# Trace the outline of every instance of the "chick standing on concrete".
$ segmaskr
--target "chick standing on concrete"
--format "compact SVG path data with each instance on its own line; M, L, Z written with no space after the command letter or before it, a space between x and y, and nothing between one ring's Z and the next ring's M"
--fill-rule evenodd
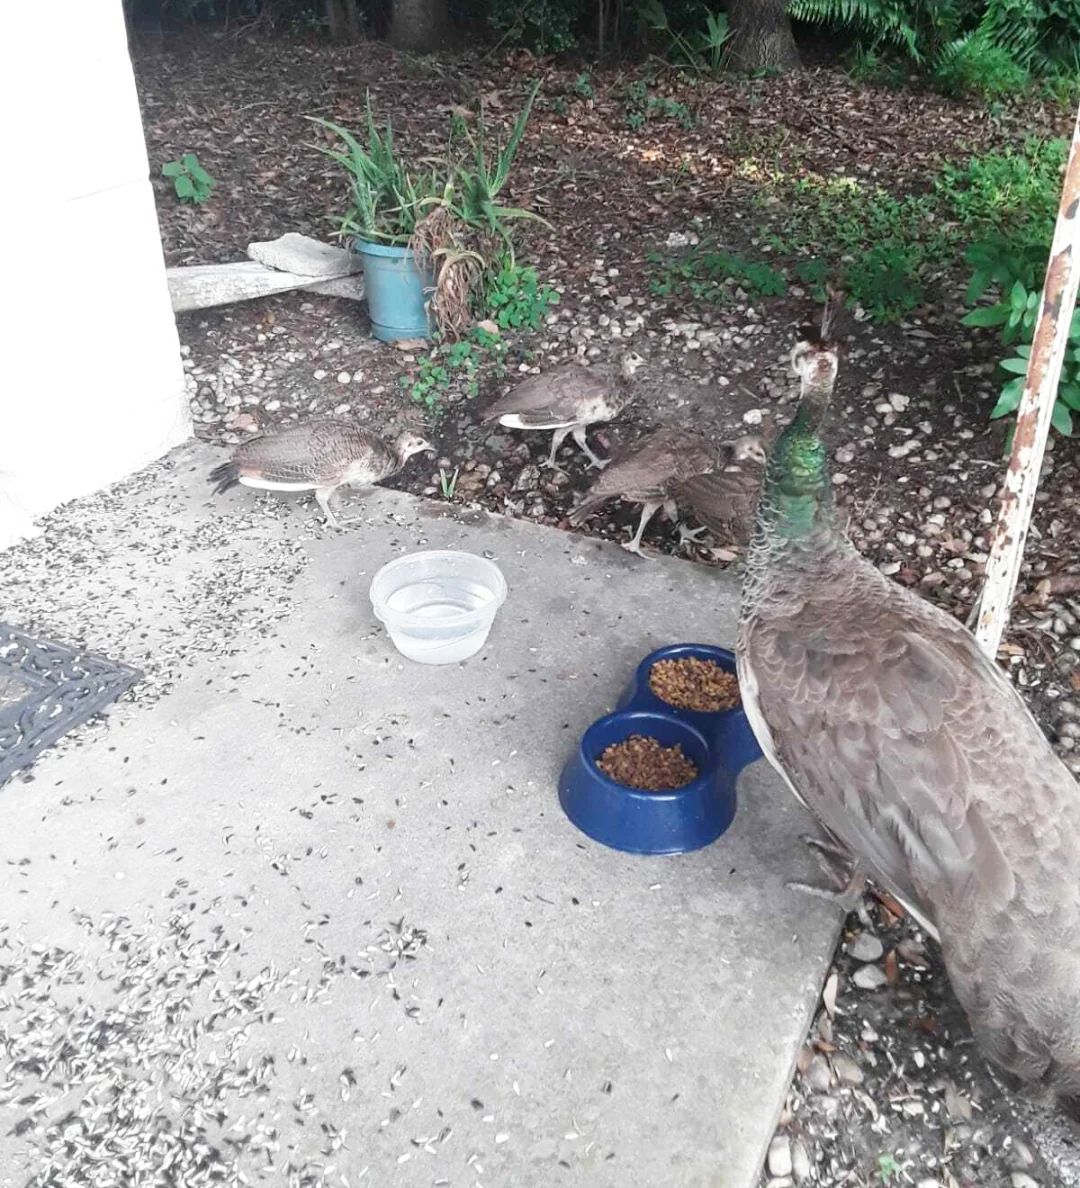
M489 408L483 416L484 423L495 421L508 428L554 431L550 453L544 464L554 468L556 453L566 436L571 435L596 468L602 468L608 463L596 455L588 445L586 430L589 425L612 420L627 406L632 396L631 383L636 372L646 361L632 350L621 357L618 378L609 378L577 362L566 363L523 382Z
M578 525L611 499L616 497L644 504L635 536L622 547L642 556L641 541L645 529L652 516L662 507L672 521L677 519L676 493L681 484L695 476L716 468L736 446L716 447L700 434L671 428L652 434L637 447L621 456L597 479L586 498L569 517L571 525Z
M330 505L330 498L339 487L346 485L367 487L395 474L413 454L424 451L434 452L434 447L417 433L404 432L390 445L373 433L350 422L331 418L321 418L256 437L237 446L230 461L212 470L209 477L215 485L215 493L220 493L238 484L264 490L287 491L315 490L316 499L332 528L341 526Z

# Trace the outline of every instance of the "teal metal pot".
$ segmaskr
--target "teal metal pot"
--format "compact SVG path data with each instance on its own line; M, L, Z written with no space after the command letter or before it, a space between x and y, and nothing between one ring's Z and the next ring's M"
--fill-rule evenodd
M375 337L382 341L391 342L407 339L430 337L431 327L425 303L430 297L434 278L418 269L413 253L406 247L370 243L357 240L354 248L362 256L366 297Z

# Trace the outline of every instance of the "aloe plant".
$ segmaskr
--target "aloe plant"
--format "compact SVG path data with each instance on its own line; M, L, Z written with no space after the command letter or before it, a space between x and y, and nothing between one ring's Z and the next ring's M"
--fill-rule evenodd
M417 220L423 215L425 204L443 192L445 183L434 169L425 172L410 169L395 151L393 132L389 118L382 132L376 122L369 94L367 99L365 128L366 144L361 144L348 129L325 119L309 117L314 122L336 135L344 142L347 151L319 146L319 151L342 166L349 173L352 202L340 221L340 233L354 236L370 242L407 243L413 234Z
M493 154L489 151L482 112L475 132L463 130L470 152L464 159L455 159L452 140L444 166L421 169L410 167L397 152L390 120L380 129L368 96L363 144L348 129L325 119L309 117L341 139L346 149L320 147L320 151L348 171L353 200L340 225L340 232L364 239L407 245L414 233L418 222L438 206L446 206L465 226L496 233L509 245L510 238L503 222L515 219L540 219L534 212L500 204L497 198L506 185L541 83L535 82L504 146Z

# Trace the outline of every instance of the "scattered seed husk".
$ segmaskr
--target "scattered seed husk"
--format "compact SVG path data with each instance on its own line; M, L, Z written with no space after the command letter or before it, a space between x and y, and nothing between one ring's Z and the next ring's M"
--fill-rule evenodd
M678 659L665 659L654 663L649 672L649 687L654 694L666 703L681 709L706 712L718 712L732 709L740 703L737 677L714 661L690 656Z
M597 761L598 768L612 779L624 786L647 791L668 791L683 787L698 775L698 767L684 755L680 743L666 748L655 738L639 735L632 735L625 740L607 747Z

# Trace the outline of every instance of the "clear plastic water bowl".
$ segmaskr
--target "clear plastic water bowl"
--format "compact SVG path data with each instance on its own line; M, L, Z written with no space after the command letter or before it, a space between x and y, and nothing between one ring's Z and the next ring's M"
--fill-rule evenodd
M483 647L497 612L507 596L507 583L495 563L471 553L448 550L414 552L388 563L375 574L369 591L375 615L384 623L397 650L408 659L429 665L452 664L472 656Z

